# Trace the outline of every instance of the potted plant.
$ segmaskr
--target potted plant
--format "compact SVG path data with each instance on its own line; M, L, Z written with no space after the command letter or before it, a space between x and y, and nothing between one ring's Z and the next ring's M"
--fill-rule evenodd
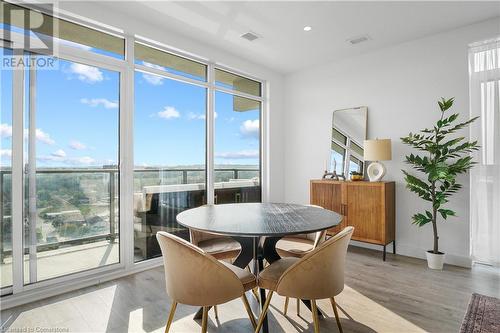
M469 153L479 148L477 141L465 141L465 137L457 137L454 133L470 125L477 117L464 122L456 123L459 115L455 113L445 117L445 112L453 106L454 98L446 100L442 98L438 103L441 115L436 124L431 128L426 128L417 133L411 133L405 137L401 138L402 142L422 152L422 156L413 153L406 157L405 162L424 177L420 177L403 170L406 187L431 205L429 210L413 215L412 222L420 227L431 223L434 237L433 248L426 253L429 268L436 269L442 269L444 260L444 253L439 251L439 239L437 225L438 219L446 220L450 216L456 216L455 212L444 207L449 201L450 197L463 186L457 182L457 176L467 172L475 163Z

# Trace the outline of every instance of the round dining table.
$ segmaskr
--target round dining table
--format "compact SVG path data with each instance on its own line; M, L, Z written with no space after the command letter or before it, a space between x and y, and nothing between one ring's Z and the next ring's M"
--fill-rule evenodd
M177 215L177 222L183 226L193 230L233 237L241 246L241 251L232 264L244 269L254 260L253 274L257 275L263 268L264 259L270 264L280 259L276 249L276 243L284 236L299 234L312 233L334 227L341 223L343 217L335 212L315 206L280 203L239 203L231 204L206 205L184 211ZM264 289L260 289L261 306L264 305L266 296ZM264 333L268 332L267 315L262 328ZM201 310L194 316L198 320L201 316ZM311 304L307 301L303 301L309 309Z

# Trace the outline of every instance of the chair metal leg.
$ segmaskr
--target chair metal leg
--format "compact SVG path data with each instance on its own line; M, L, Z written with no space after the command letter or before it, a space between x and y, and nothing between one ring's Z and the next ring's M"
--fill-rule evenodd
M335 316L338 328L340 333L343 333L343 331L340 320L337 309L336 303L334 297L330 298L330 299Z
M207 331L207 330L208 312L209 308L208 306L204 306L203 309L202 322L202 326L201 331L202 333L206 333Z
M169 315L167 323L165 329L165 333L168 333L172 322L173 320L177 305L177 302L174 301L172 304Z
M255 333L259 333L260 330L264 322L264 320L266 317L268 308L270 304L271 299L273 294L273 291L269 291L261 313L258 321L257 326L255 330Z
M241 298L243 302L248 315L254 329L256 328L257 324L255 318L251 309L247 298L245 294L243 294Z
M297 316L300 316L300 299L297 299L297 305L296 303L297 311Z
M258 293L258 288L256 287L257 288L253 288L252 291L253 294L258 303L260 304L260 299Z
M215 306L212 308L214 308L215 318L218 319L218 312L217 305L213 305Z
M319 323L318 312L316 302L315 300L311 300L311 310L313 319L314 329L314 333L319 333Z
M284 315L286 316L288 308L289 298L290 297L286 297L285 299L284 308Z

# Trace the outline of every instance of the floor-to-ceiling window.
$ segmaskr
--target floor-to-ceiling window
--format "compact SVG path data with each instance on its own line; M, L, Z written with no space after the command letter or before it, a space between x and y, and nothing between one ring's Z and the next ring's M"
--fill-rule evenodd
M135 47L136 66L134 92L135 96L134 129L134 260L139 261L159 256L161 252L155 236L157 231L167 231L189 240L189 231L176 223L176 215L183 210L206 204L206 136L207 88L179 78L184 77L202 81L206 81L206 66L202 64L155 49L136 42ZM165 76L166 73L172 73L180 77L176 80Z
M126 36L110 28L89 26L58 18L58 36L45 27L25 31L21 21L3 21L7 16L0 16L0 30L9 30L8 38L12 38L13 51L2 47L2 58L11 57L13 52L21 54L26 64L1 69L1 106L0 223L1 286L2 294L27 292L40 287L85 278L95 273L129 268L135 263L161 256L155 235L160 229L189 239L189 230L176 223L176 215L183 210L213 203L256 202L261 200L261 145L262 111L264 103L263 83L195 57L180 54L139 37ZM37 52L21 45L31 39L50 40L58 46L53 50ZM29 9L6 3L6 8L28 16ZM37 59L49 66L30 66ZM41 14L44 20L53 21L47 14Z
M215 81L216 87L225 88L231 91L217 90L215 96L214 131L215 193L214 200L216 204L246 202L261 202L261 177L260 166L261 157L261 102L257 99L261 97L261 83L220 69L215 69Z

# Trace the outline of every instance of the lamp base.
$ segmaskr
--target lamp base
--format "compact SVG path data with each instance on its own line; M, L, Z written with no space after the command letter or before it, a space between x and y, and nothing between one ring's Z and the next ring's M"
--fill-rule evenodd
M385 167L381 162L375 161L371 163L370 164L367 169L367 173L368 177L371 182L381 181L384 176L386 172L386 168Z

